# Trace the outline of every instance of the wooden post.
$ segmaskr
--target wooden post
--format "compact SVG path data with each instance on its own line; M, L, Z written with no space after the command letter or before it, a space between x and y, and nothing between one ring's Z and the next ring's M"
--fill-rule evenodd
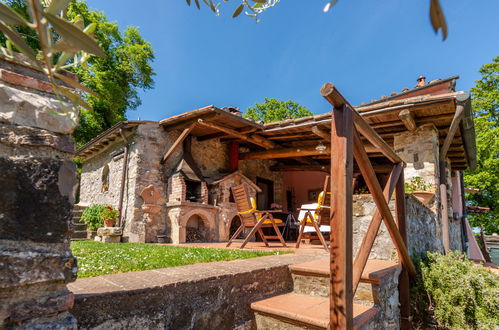
M331 178L335 179L335 184L331 186L331 219L330 223L331 229L330 260L330 320L329 329L353 329L353 302L352 279L352 190L353 168L352 139L353 122L351 110L345 106L339 109L335 107L332 112L331 137L332 152L331 157Z
M232 141L230 147L230 166L231 172L235 171L238 169L239 155L239 143L236 141Z
M410 303L410 290L409 275L406 268L402 266L402 271L399 277L399 286L398 284L399 291L400 313L400 327L402 330L406 330L411 328L410 316L411 312ZM405 204L405 192L404 173L403 170L397 181L395 189L396 216L399 233L407 247L406 211Z
M442 234L442 240L445 254L450 251L449 226L448 201L446 169L446 164L445 160L439 160L439 169L440 173L439 178L440 202L441 210Z

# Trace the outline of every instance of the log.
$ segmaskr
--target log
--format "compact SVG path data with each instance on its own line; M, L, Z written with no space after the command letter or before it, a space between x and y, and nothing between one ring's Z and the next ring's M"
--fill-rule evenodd
M330 168L330 166L326 165L276 165L270 167L271 171L279 171L283 172L290 171L316 171L329 172Z
M412 131L416 130L417 126L413 116L410 110L405 109L401 111L400 111L398 115L399 119L403 122L404 126L410 131Z
M374 130L362 117L357 111L353 110L354 109L333 84L329 83L325 83L321 89L321 95L332 105L336 108L341 108L344 104L352 110L353 119L356 127L359 132L387 158L394 163L404 162L393 150Z

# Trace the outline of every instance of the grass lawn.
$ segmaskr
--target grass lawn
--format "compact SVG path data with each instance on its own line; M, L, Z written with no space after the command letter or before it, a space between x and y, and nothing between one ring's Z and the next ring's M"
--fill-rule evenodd
M222 261L251 258L263 256L283 254L289 252L273 252L238 250L232 250L208 248L181 247L139 243L128 243L106 244L100 242L90 241L72 241L71 248L78 261L78 278L90 277L108 274L164 268L191 264L203 262Z

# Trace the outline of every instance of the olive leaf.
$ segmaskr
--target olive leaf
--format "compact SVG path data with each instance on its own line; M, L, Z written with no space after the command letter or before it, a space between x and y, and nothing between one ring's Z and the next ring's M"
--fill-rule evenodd
M430 7L430 20L435 33L438 33L438 29L442 29L442 34L443 40L446 40L447 36L447 26L445 18L439 2L439 0L431 0Z
M196 5L199 10L200 8L199 0L195 0Z
M190 0L186 0L187 3L190 7L191 1Z
M254 2L261 3L265 3L268 1L264 0L252 0Z
M65 83L75 88L75 89L79 89L84 91L96 97L99 97L99 95L87 87L79 83L75 80L64 75L65 74L55 73L54 76Z
M71 0L51 0L50 3L50 4L46 10L48 13L52 14L57 15L67 7Z
M44 13L44 16L54 28L57 32L60 35L71 45L84 51L97 56L101 57L105 57L105 54L96 41L86 34L76 26L56 16L49 13Z
M244 8L244 4L240 4L236 9L233 14L232 17L235 18L239 16Z
M6 24L27 26L27 24L26 20L6 5L4 3L0 3L0 20Z
M34 61L37 62L36 55L32 48L29 47L18 33L0 22L0 31L3 32L8 39L24 54Z
M93 111L92 107L87 103L79 96L68 90L66 87L55 85L54 88L55 91L60 92L62 93L64 97L65 97L75 104L77 104L81 106L90 111Z
M323 9L324 12L327 12L336 4L338 0L332 0L328 2Z

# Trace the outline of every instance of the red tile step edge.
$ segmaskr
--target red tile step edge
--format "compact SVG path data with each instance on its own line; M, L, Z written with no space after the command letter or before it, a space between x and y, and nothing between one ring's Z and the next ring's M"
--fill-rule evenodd
M401 267L398 263L384 260L368 260L365 268L362 274L361 281L366 283L379 284L381 278L397 270ZM306 263L291 265L290 268L291 272L297 274L302 274L312 276L329 277L330 271L330 264L329 258L323 258Z
M252 310L259 313L294 324L303 325L326 329L329 322L329 298L304 295L293 293L288 293L258 301L251 304ZM354 328L358 328L362 326L377 315L380 310L376 307L371 307L357 304L353 304Z

